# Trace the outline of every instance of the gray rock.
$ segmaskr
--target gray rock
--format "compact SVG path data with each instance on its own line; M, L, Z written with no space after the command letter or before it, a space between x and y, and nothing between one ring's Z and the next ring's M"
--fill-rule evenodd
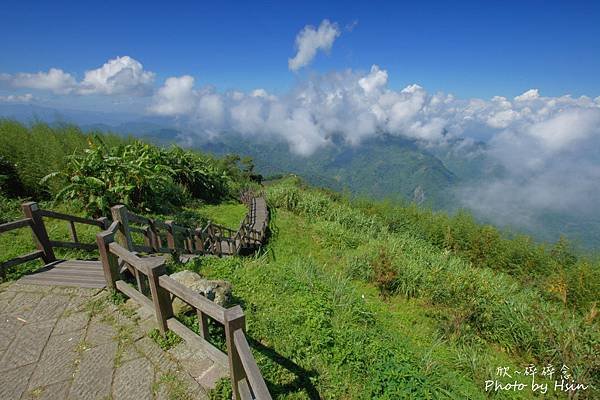
M231 299L231 285L229 282L222 280L210 280L202 278L200 275L191 271L184 270L171 275L172 278L187 287L224 307L228 305ZM190 306L177 298L173 303L173 309L176 314L189 311L191 310Z

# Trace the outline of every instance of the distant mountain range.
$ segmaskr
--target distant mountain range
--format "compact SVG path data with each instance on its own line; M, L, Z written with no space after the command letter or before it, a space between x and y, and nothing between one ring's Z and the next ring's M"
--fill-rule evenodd
M279 139L225 133L211 139L177 128L177 121L167 118L141 116L137 115L70 110L59 110L36 106L0 104L0 115L26 122L41 121L52 123L75 123L87 131L105 131L134 136L159 144L176 143L220 155L231 153L252 157L257 171L266 177L289 173L300 175L311 184L370 198L410 201L433 208L453 212L463 207L459 193L460 188L468 184L472 186L489 179L502 176L503 170L487 156L485 143L473 143L458 139L443 146L428 147L415 141L400 137L383 134L364 141L358 146L353 146L333 137L331 145L319 149L308 157L298 155L290 151L288 144ZM541 212L535 218L538 222L536 226L519 227L520 231L531 234L542 240L555 241L561 233L573 238L582 246L590 248L600 246L600 218L579 209L568 213L553 213ZM476 215L481 220L503 225L503 221L494 220L488 215Z

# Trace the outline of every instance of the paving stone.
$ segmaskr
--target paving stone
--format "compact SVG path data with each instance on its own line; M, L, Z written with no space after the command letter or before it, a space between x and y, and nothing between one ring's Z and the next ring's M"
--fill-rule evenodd
M116 355L117 343L113 342L91 348L83 352L83 356L68 396L71 399L81 399L86 400L107 398L110 395L115 353Z
M216 386L216 383L219 379L228 375L227 371L222 367L217 364L212 364L214 365L210 368L202 375L195 379L204 387L212 389Z
M57 335L63 334L68 332L79 331L83 329L87 326L89 319L89 312L74 312L67 315L58 320L52 334Z
M72 379L75 372L75 361L78 357L77 348L83 336L83 331L79 331L50 337L29 383L29 389L45 386L67 380Z
M209 398L204 389L200 387L196 381L187 374L177 374L177 375L157 373L155 380L155 400L186 399L208 400Z
M7 288L7 291L20 292L30 292L44 294L49 293L53 288L53 286L41 285L34 285L15 282Z
M5 314L0 314L0 350L5 350L10 344L16 335L18 331L23 324L22 322L16 319L13 315Z
M4 312L7 313L22 315L24 317L29 315L37 305L42 298L44 297L44 293L17 292L14 298L13 298Z
M137 349L143 353L158 369L158 370L163 372L174 371L178 369L177 364L151 339L146 336L135 343Z
M68 394L69 390L72 380L68 380L43 387L36 387L27 391L22 398L22 400L62 400L67 399Z
M0 371L11 369L32 363L38 361L55 323L53 320L48 320L37 323L26 324L20 329L10 346L6 351L0 363Z
M0 300L0 311L4 312L8 307L10 302L9 300Z
M194 349L186 343L182 342L168 351L192 377L197 378L201 376L213 365L213 361L203 352Z
M119 360L122 364L127 362L138 358L143 357L143 356L136 348L133 344L124 344L126 345L121 344L119 350Z
M27 383L35 365L31 364L7 371L0 374L0 399L19 399L27 387Z
M35 308L29 315L29 321L31 322L44 320L49 319L53 319L55 320L61 316L70 298L66 296L62 296L54 294L49 294L42 298Z
M92 346L96 346L102 344L108 343L115 340L117 332L113 326L101 321L98 317L94 317L90 323L88 327L87 334L85 341Z
M69 302L65 309L66 312L73 312L82 311L90 300L88 297L78 296L75 296L71 297Z
M72 296L88 297L88 298L93 296L99 293L103 289L95 289L75 287L54 287L52 290L53 293Z
M116 369L113 383L113 400L151 400L153 397L152 389L154 369L150 361L144 358L139 358L128 362Z
M3 291L1 292L0 293L0 302L9 302L16 296L17 292L11 291Z

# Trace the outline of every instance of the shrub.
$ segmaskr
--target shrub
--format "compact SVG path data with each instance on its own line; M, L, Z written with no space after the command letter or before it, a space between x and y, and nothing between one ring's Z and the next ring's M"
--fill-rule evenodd
M372 262L373 274L372 278L373 282L378 289L381 295L385 298L389 297L395 290L397 285L397 277L398 275L396 267L393 266L391 260L384 247L381 247L379 254Z

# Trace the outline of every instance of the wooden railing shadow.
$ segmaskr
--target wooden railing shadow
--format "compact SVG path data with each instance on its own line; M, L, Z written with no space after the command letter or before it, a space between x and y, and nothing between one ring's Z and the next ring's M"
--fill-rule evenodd
M272 391L276 393L286 393L295 392L299 390L304 391L311 400L321 400L321 396L310 379L318 376L317 371L310 371L303 368L291 360L282 355L273 349L265 345L249 336L247 336L250 347L262 354L278 365L295 375L296 379L293 381L284 385L277 385L271 382L267 381L267 385L272 388Z

